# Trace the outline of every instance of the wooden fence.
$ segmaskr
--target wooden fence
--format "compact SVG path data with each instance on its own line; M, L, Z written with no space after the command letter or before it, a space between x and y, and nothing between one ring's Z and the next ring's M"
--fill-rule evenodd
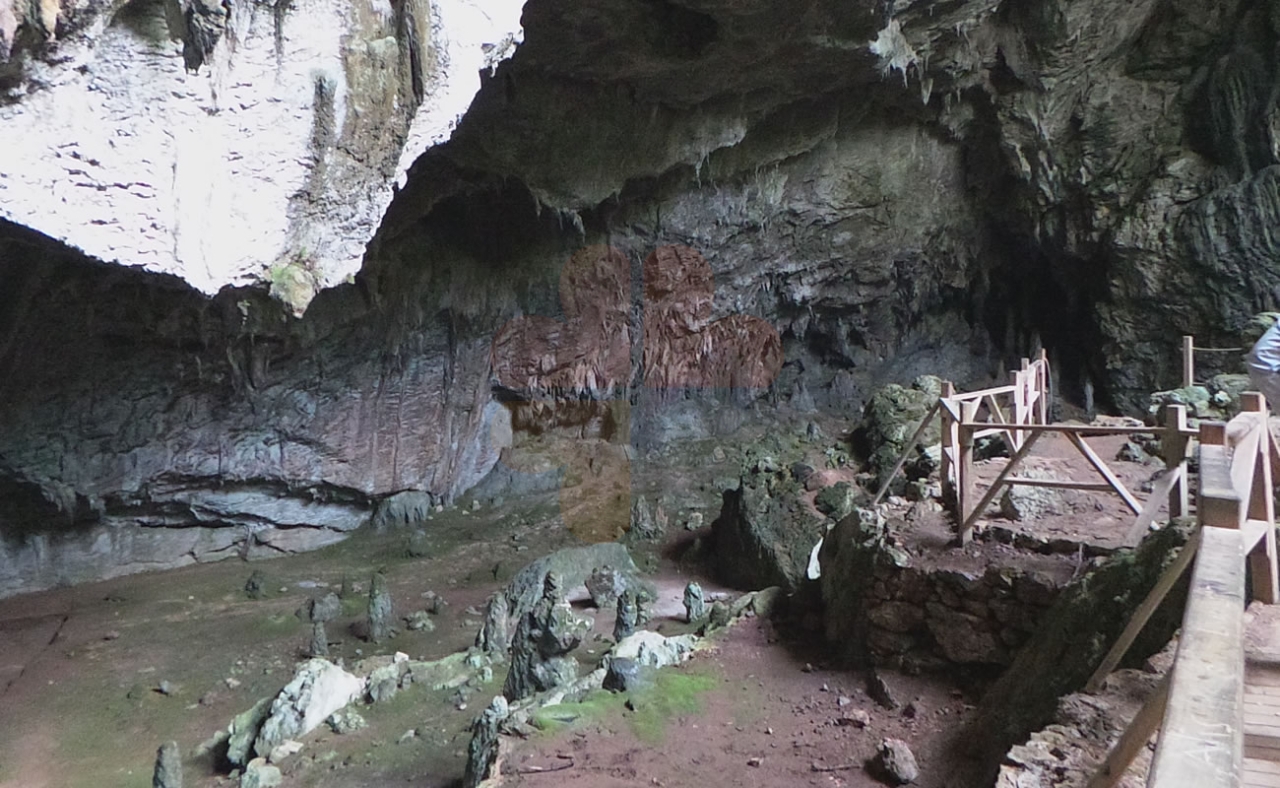
M1090 784L1090 788L1111 788L1157 729L1161 730L1147 781L1148 788L1234 787L1244 785L1245 686L1244 641L1245 565L1248 560L1254 599L1271 604L1280 599L1276 554L1271 442L1264 399L1254 392L1242 397L1243 412L1228 423L1203 422L1199 431L1199 493L1197 503L1198 529L1135 613L1130 622L1085 688L1095 690L1119 661L1170 589L1194 560L1194 567L1176 658L1168 676L1139 711Z

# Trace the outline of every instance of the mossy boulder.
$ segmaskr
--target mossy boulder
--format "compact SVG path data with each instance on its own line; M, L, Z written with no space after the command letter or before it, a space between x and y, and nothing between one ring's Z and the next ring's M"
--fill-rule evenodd
M859 432L865 446L869 468L874 474L877 484L882 484L922 420L941 395L943 381L935 376L925 375L916 379L909 388L893 383L875 392L865 407ZM917 449L923 454L930 445L940 442L940 427L936 422L926 430L917 443Z
M802 488L781 467L743 476L737 488L724 490L721 514L712 524L713 564L722 582L746 590L779 585L789 593L797 591L803 583L809 554L825 531L824 522L798 497Z
M981 756L994 774L1000 758L1012 746L1052 720L1059 698L1081 688L1117 639L1134 612L1185 543L1195 523L1184 519L1148 536L1136 549L1117 552L1064 588L1029 641L1021 648L1009 669L994 683L982 700L972 726L973 740L984 742ZM1183 578L1158 608L1128 652L1123 666L1138 664L1165 646L1179 625L1186 596L1187 577Z

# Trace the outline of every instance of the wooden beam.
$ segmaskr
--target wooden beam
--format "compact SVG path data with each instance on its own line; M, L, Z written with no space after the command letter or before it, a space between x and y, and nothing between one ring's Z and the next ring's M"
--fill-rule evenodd
M980 400L988 396L1006 394L1016 391L1016 387L1012 385L1005 385L968 392L955 393L947 396L948 398L961 401L970 400Z
M973 496L974 478L973 466L975 441L974 429L962 425L959 429L958 495L960 512L965 512ZM974 418L979 405L979 401L967 401L961 404L962 421L969 422ZM961 544L966 544L971 536L971 531L961 530L959 536Z
M1110 673L1115 669L1157 608L1193 561L1200 543L1200 530L1196 529L1191 535L1174 560L1162 574L1142 602L1134 612L1122 633L1091 676L1085 686L1085 692L1096 692Z
M1186 409L1185 405L1171 405L1166 408L1166 420L1165 429L1161 436L1161 449L1168 471L1181 466L1184 470L1180 479L1168 492L1168 506L1170 519L1185 516L1189 513L1189 485L1185 470L1190 441L1185 434L1188 430L1187 426Z
M1150 426L1123 426L1063 424L1040 424L1028 423L1019 425L1019 430L1030 433L1042 432L1059 433L1073 433L1089 436L1100 436L1130 434L1148 434L1153 435L1161 432L1162 428ZM983 427L990 426L986 424L975 423L968 426ZM1188 431L1189 437L1198 434L1193 431Z
M1182 388L1191 387L1194 383L1194 341L1192 336L1185 334L1182 338Z
M966 515L962 515L960 535L963 540L965 532L969 531L977 520L994 499L1006 480L1030 452L1041 433L1032 433L993 482L978 504Z
M1113 788L1159 727L1166 710L1169 691L1169 678L1167 674L1147 698L1097 772L1088 784L1088 788Z
M1126 546L1136 546L1148 530L1175 486L1181 485L1185 488L1185 478L1187 470L1186 460L1171 469L1167 470L1155 481L1151 493L1143 507L1142 511L1126 533L1124 540Z
M1171 677L1167 707L1147 783L1149 788L1237 788L1242 784L1244 659L1243 634L1244 566L1240 531L1209 527L1201 530L1201 541Z
M1225 445L1204 442L1204 427L1209 425L1202 425L1202 440L1199 450L1199 470L1198 518L1202 524L1215 527L1239 529L1243 523L1244 517L1243 501L1232 485L1230 460ZM1217 437L1210 433L1211 438Z
M1081 490L1082 491L1113 491L1112 485L1104 482L1083 482L1070 480L1033 478L1029 477L1009 477L1004 482L1009 485L1018 485L1034 487Z
M939 403L935 402L926 414L904 447L896 461L890 473L886 478L877 492L871 503L871 507L875 507L879 503L890 487L893 480L901 470L920 438L939 411Z
M1075 433L1066 433L1068 438L1095 469L1107 482L1110 486L1125 502L1135 514L1142 514L1142 505L1105 463L1088 445L1081 436Z

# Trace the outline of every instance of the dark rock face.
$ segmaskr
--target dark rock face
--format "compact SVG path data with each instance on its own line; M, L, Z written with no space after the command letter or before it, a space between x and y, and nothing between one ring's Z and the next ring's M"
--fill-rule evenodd
M301 320L257 290L228 289L210 300L172 279L93 263L17 226L0 228L0 593L233 556L306 549L341 539L389 495L413 493L379 520L389 525L417 518L424 502L451 502L489 473L519 475L518 463L499 463L511 413L493 397L491 340L513 317L583 314L556 291L560 272L578 249L607 242L625 260L634 280L621 291L642 294L643 262L665 245L688 247L705 259L715 291L698 320L758 317L777 333L783 361L768 395L779 401L858 412L871 391L927 373L969 384L996 376L1043 345L1068 397L1092 384L1100 402L1139 412L1149 391L1176 383L1178 335L1229 347L1280 280L1273 216L1280 204L1280 160L1274 142L1277 11L1224 0L1204 4L1066 2L917 4L819 1L801 14L779 0L639 4L625 0L532 0L524 11L525 44L490 76L450 142L420 157L390 207L355 283L321 293ZM702 403L695 391L629 391L648 379L635 368L617 385L642 404L627 429L637 436L699 435L728 407ZM633 356L644 358L642 304L623 304ZM0 49L37 29L9 29L0 10ZM1227 370L1225 358L1203 360L1205 377Z
M780 585L790 594L802 585L810 552L825 532L823 521L804 506L798 495L799 488L785 480L774 486L767 477L780 475L764 472L742 476L739 488L724 491L722 512L712 524L715 567L723 582L748 590Z

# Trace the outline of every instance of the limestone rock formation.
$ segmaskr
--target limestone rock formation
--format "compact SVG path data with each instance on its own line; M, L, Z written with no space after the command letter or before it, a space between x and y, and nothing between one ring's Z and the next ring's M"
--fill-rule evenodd
M293 678L270 703L270 708L253 741L253 751L264 758L277 745L287 739L297 738L313 730L331 714L364 695L365 681L322 659L312 659L302 664Z
M157 751L152 784L154 788L182 788L183 778L181 755L178 745L173 741L167 741Z
M378 502L409 490L446 505L489 475L494 495L531 486L511 454L521 436L494 370L494 339L509 322L585 315L558 291L566 256L607 243L627 262L610 281L638 301L611 301L608 349L626 312L626 358L552 357L549 372L602 369L636 408L633 424L606 444L616 467L631 461L626 443L703 436L752 412L760 373L775 371L769 401L859 413L874 391L930 374L961 383L986 384L1043 347L1054 361L1056 393L1142 413L1148 392L1178 383L1177 337L1190 332L1201 346L1234 347L1280 281L1272 218L1280 204L1280 156L1275 151L1277 10L1268 4L1036 0L1030 4L814 2L802 14L779 0L661 2L539 0L515 24L464 51L438 36L492 28L470 2L376 4L360 15L344 0L306 0L291 8L198 1L0 3L0 216L0 487L0 594L233 556L258 557L335 542L366 521ZM685 342L716 323L705 347L732 335L760 340L760 357L711 352L711 378L685 374ZM712 288L684 301L644 270L659 248L679 246L675 269ZM1203 380L1232 371L1230 353L1200 360ZM544 362L514 352L506 369L528 372ZM519 9L490 2L483 13L513 21ZM267 291L298 306L323 286L300 319ZM647 298L662 330L634 331L643 324ZM554 425L569 442L582 424Z
M267 283L294 308L303 309L319 288L340 282L358 270L364 251L393 195L393 184L428 146L444 141L481 86L479 72L512 52L521 35L521 0L488 3L482 9L465 0L376 5L363 14L349 0L307 0L266 8L220 0L155 0L19 3L6 1L0 16L0 144L8 151L0 184L0 216L37 229L101 259L177 274L207 293L254 278Z

